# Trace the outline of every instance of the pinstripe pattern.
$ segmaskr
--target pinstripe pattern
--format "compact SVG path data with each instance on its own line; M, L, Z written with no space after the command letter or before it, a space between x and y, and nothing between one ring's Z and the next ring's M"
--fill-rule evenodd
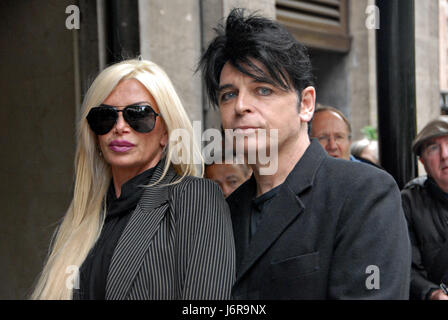
M182 182L171 186L151 187L145 190L122 235L114 252L109 270L106 291L106 299L229 299L235 276L235 258L233 237L229 209L218 186L209 180L190 177L186 177ZM166 184L177 179L176 173L171 168L160 184ZM156 169L150 183L157 181L163 172L163 160Z

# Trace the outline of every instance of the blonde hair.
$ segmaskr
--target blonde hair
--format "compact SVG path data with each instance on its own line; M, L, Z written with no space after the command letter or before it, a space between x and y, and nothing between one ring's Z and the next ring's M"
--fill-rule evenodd
M99 154L95 135L89 128L86 117L91 108L101 104L110 94L121 80L136 79L153 95L169 134L174 130L179 129L186 130L190 135L190 141L178 141L183 154L183 162L173 164L173 155L180 147L175 148L169 142L165 154L166 160L162 176L155 184L161 181L171 165L181 177L175 183L179 182L186 176L203 176L204 164L198 145L194 142L192 125L172 84L165 72L153 62L142 60L127 60L108 67L99 74L89 89L84 100L80 119L77 130L77 146L75 158L75 181L73 199L62 221L54 235L46 262L30 299L72 299L73 292L68 283L73 268L80 268L90 250L98 239L104 223L105 212L102 208L104 200L111 178L111 168ZM199 158L199 166L194 165Z

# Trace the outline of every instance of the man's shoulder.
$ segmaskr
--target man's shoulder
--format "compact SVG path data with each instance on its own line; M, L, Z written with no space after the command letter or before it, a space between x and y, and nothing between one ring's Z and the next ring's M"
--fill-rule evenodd
M425 187L425 184L428 178L426 175L425 176L421 176L413 179L406 184L403 189L404 190L417 190L421 189Z
M432 198L431 193L427 186L428 176L421 176L416 178L415 178L408 182L404 187L401 192L402 199L404 207L406 207L405 211L409 211L414 210L416 206L417 206L421 203L427 202L428 198Z
M338 181L342 183L353 183L374 182L395 183L395 181L391 175L384 170L368 164L361 162L350 161L331 157L327 157L319 169L319 174L324 177L327 176L332 180Z

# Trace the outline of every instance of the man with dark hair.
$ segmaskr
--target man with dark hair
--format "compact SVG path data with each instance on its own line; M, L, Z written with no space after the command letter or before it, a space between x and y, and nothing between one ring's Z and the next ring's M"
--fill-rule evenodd
M415 299L448 300L448 295L439 285L448 285L448 171L448 116L439 116L424 127L417 136L413 143L413 150L425 168L427 175L412 180L404 188L402 192L403 208L407 219L412 248L411 298Z
M317 140L309 140L308 123L313 117L315 101L311 63L306 50L286 29L276 22L259 16L244 17L244 10L234 8L229 15L225 26L217 29L218 36L210 43L200 62L206 87L210 100L219 107L224 129L231 129L244 152L255 174L227 198L232 214L237 260L237 278L233 288L233 297L237 299L407 299L409 294L410 260L410 245L398 187L390 175L373 167L329 157ZM277 162L277 170L272 174L263 174L266 164L261 158L267 151ZM249 161L255 151L255 162Z

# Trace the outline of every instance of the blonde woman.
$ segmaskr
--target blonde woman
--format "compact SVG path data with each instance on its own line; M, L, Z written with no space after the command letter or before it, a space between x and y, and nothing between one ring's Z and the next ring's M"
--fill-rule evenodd
M203 166L199 149L194 143L191 123L169 79L162 69L152 62L140 60L127 60L111 66L100 73L91 86L85 98L78 130L78 140L75 163L76 176L73 199L54 237L46 263L32 295L32 299L228 299L234 278L234 243L228 207L218 186L208 180L195 177L202 176ZM169 136L177 128L190 135L172 143ZM195 159L200 159L202 169L198 170ZM73 277L73 270L77 271L78 277Z

